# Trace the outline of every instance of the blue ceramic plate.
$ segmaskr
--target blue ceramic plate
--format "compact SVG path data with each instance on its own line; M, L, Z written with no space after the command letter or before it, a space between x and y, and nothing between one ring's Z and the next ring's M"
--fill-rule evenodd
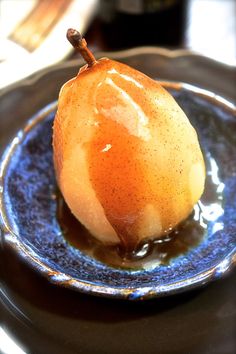
M188 84L162 82L175 97L197 130L207 166L207 181L204 194L191 217L197 221L203 231L198 243L193 246L186 246L184 252L177 253L164 263L158 258L146 264L144 268L126 269L112 267L89 255L86 251L78 249L65 239L63 230L58 218L58 209L57 190L53 167L51 142L52 136L52 125L57 102L47 104L44 96L45 106L41 105L41 110L33 116L15 136L3 155L1 163L0 184L1 225L5 242L9 244L36 269L47 277L51 282L86 293L109 297L137 300L173 294L200 286L225 274L236 261L236 141L235 134L236 130L235 105L220 96ZM29 85L34 86L48 74L44 73ZM57 67L57 75L64 69ZM52 69L51 76L56 73Z

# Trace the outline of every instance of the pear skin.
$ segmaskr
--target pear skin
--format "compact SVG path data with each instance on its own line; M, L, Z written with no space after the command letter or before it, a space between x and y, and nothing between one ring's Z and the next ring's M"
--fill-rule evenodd
M60 91L57 114L54 121L53 138L54 163L58 184L64 198L75 217L98 239L105 244L121 244L130 249L135 248L142 240L160 238L188 216L203 193L205 180L205 166L197 135L185 114L170 94L157 82L138 71L124 64L103 58L83 67L77 76L66 83Z

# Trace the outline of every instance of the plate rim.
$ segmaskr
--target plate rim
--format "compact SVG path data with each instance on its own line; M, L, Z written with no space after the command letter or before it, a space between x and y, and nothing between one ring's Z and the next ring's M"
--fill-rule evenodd
M94 51L94 55L100 58L109 56L118 59L129 58L140 55L158 55L163 57L169 60L173 60L186 57L187 58L193 58L202 60L206 63L215 65L221 68L232 71L236 69L236 59L234 64L225 63L190 49L171 49L163 47L155 46L141 46L128 49L113 51ZM80 65L84 65L84 61L78 54L78 58L71 59L66 61L62 61L55 64L50 65L42 69L38 70L34 73L1 89L0 97L12 90L16 89L21 86L29 86L33 84L39 80L43 76L49 72L72 67L76 66L79 68Z

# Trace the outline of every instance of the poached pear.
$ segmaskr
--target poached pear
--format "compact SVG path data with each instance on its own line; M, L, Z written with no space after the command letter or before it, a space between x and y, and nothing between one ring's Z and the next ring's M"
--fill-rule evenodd
M53 138L54 162L58 184L64 198L72 213L94 236L105 244L120 244L129 249L133 249L143 240L160 238L188 216L203 192L205 179L205 166L197 135L185 114L170 94L157 82L138 71L122 63L105 58L96 60L86 46L86 42L76 30L69 29L66 37L80 52L87 62L80 70L77 76L65 83L60 92L57 113L54 121Z

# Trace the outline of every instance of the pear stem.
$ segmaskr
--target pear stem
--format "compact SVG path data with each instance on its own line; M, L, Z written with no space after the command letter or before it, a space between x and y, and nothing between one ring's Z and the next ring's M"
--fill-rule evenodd
M67 38L68 40L76 50L78 50L80 54L87 63L89 67L93 66L97 61L89 49L88 49L86 40L82 37L82 36L77 30L69 28L67 32Z

